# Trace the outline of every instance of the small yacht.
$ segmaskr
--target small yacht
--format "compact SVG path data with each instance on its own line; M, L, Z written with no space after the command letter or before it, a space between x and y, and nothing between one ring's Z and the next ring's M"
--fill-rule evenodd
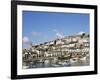
M86 56L81 58L80 59L80 60L85 61L87 57Z
M78 62L76 61L80 58L71 58L70 61L71 63L76 62Z

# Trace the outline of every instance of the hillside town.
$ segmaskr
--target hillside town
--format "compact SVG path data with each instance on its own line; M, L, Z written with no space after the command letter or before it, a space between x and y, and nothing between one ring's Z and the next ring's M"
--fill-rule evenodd
M23 65L22 63L23 69L36 68L54 67L58 67L73 66L88 66L89 64L89 59L90 55L89 53L90 41L90 37L88 33L82 32L81 33L73 35L65 36L66 37L56 39L52 41L41 43L38 45L33 45L32 41L29 46L30 47L26 49L24 48L22 52L22 59Z

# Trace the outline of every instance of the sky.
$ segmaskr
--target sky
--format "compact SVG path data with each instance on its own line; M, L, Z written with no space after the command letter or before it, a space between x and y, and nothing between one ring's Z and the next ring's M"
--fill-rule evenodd
M62 38L66 36L76 34L80 32L84 32L89 33L89 14L75 13L69 13L53 12L47 12L31 11L23 11L22 17L23 31L22 30L23 37L22 35L23 39L23 46L24 48L28 47L28 43L31 42L32 42L33 46L34 45L50 41L55 40L57 38Z

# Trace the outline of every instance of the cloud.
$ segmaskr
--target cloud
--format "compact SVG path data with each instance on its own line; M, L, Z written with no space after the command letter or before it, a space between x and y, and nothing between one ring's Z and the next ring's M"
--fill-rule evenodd
M23 43L28 43L29 42L29 38L25 36L24 38L23 36Z
M32 35L35 36L40 36L41 34L37 32L32 32Z
M56 29L51 30L54 31L56 34L55 33L56 37L57 38L63 38L65 36L61 33L57 31L59 30Z
M86 33L82 31L78 33L80 35L84 33Z
M63 38L64 36L64 35L60 33L56 33L57 38Z
M52 31L57 32L57 29L53 29Z

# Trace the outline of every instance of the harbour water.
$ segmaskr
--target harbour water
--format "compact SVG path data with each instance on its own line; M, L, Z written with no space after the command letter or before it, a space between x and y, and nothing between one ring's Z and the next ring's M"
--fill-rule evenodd
M64 60L60 61L62 60L58 61L55 62L54 60L46 60L43 62L37 61L31 62L26 66L22 66L26 68L26 69L35 68L43 68L56 67L69 67L73 66L71 67L76 66L88 66L90 62L89 59L89 57L88 57L85 59L71 60L73 59Z

